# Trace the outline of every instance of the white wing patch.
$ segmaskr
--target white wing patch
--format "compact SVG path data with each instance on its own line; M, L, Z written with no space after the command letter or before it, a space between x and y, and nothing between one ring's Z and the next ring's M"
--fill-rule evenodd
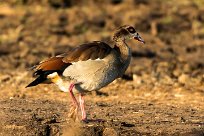
M75 64L79 62L94 61L102 61L103 59L98 58L93 60L91 59L89 59L85 61L81 61L73 62L70 64Z

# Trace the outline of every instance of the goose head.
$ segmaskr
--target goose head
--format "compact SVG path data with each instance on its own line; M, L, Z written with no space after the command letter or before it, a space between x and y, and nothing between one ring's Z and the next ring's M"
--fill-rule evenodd
M117 42L120 41L124 41L129 39L133 39L138 40L138 41L143 43L144 44L145 42L141 37L137 31L136 32L135 28L129 25L126 25L119 27L114 34L113 39L113 41Z

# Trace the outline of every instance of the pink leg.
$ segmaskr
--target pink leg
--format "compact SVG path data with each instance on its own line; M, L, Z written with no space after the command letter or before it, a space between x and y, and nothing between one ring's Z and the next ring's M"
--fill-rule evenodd
M78 108L79 108L79 105L73 93L73 89L75 85L72 83L71 85L70 83L69 89L70 95L72 99L73 104Z
M85 112L84 99L83 94L80 93L79 98L79 102L81 110L82 116L82 120L85 121L87 120L86 112Z

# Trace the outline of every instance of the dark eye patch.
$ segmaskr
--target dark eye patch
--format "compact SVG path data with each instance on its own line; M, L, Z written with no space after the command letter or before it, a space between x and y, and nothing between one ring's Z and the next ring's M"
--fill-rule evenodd
M127 30L131 33L135 33L136 32L134 28L132 27L128 27Z

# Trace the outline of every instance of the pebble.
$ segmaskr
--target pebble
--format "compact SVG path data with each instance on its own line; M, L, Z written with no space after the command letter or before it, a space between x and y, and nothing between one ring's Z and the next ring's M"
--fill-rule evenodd
M133 74L133 81L137 84L139 85L143 83L141 82L143 82L141 77L135 74Z
M178 82L183 84L187 84L190 80L190 79L189 75L185 74L181 74L178 78Z
M173 71L173 75L176 77L178 77L182 74L182 70L180 69L176 69Z

